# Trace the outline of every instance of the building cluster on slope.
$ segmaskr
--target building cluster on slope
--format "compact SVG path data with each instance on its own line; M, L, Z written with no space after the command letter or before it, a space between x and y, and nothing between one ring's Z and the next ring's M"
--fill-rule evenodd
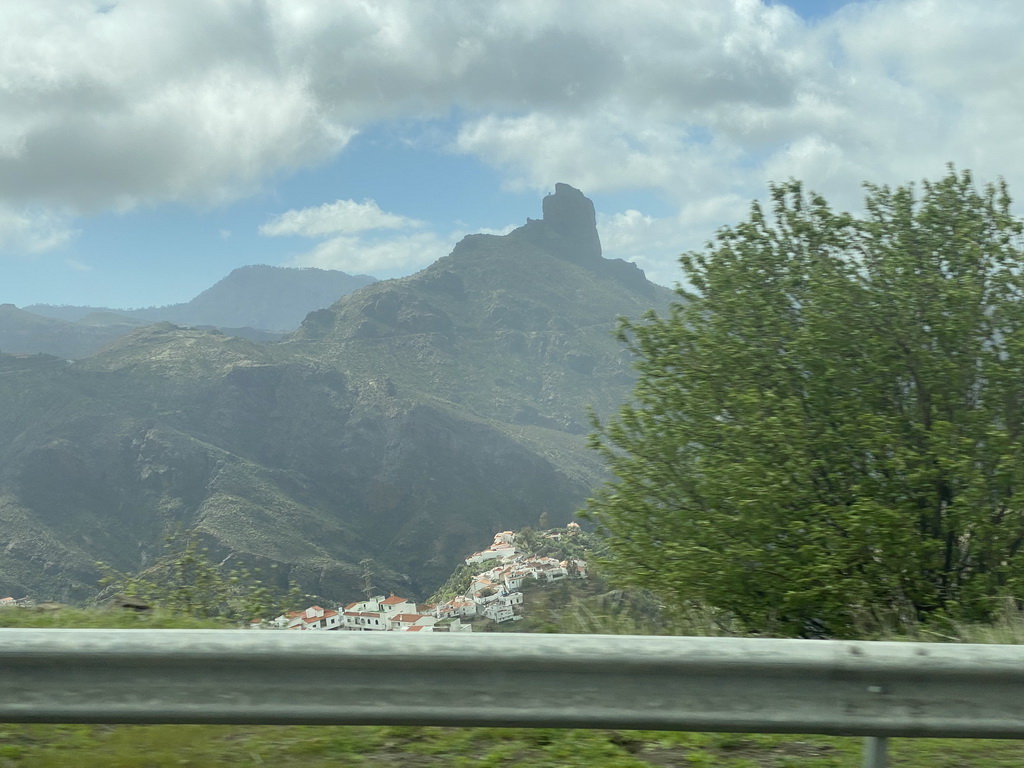
M582 578L587 577L586 562L578 559L562 560L519 552L515 544L515 534L510 531L496 533L491 547L465 558L468 565L494 562L490 568L473 576L466 593L438 604L418 604L393 594L389 597L378 596L331 610L315 605L303 610L282 615L271 621L257 621L252 624L252 628L299 630L395 631L413 632L472 631L471 619L481 616L498 623L520 619L524 594L520 591L524 580L528 578L549 582L557 581L571 576ZM579 531L577 523L569 523L564 535L572 535ZM563 533L547 533L548 538L560 538Z
M31 607L35 605L34 601L28 597L18 598L8 596L6 597L0 597L0 607Z

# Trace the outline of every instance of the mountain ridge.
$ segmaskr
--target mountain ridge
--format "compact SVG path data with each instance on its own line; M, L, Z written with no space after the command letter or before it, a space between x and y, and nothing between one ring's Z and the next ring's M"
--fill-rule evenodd
M585 445L588 406L605 415L626 398L633 380L629 353L612 337L616 319L666 307L675 294L651 283L632 288L636 266L604 268L591 203L577 189L557 187L554 199L572 195L570 214L593 230L572 253L557 202L524 234L466 236L449 255L407 278L373 283L307 315L298 330L279 343L258 344L212 332L164 324L137 329L88 359L41 362L19 373L19 358L0 356L0 514L9 516L16 556L0 562L0 591L44 590L57 599L86 591L91 557L127 571L142 567L169 531L197 536L219 556L276 566L281 579L294 578L306 592L328 597L362 591L367 579L378 589L424 597L446 578L464 551L489 532L531 525L544 511L555 525L567 522L603 475L602 463ZM9 407L20 397L24 406L20 421ZM33 538L49 543L41 552L32 550Z
M309 312L334 303L339 297L375 282L376 278L331 270L250 265L236 269L188 302L160 307L137 309L112 309L107 307L34 305L19 309L12 304L0 305L0 350L21 354L49 354L70 359L84 359L139 326L168 321L183 326L213 328L226 334L260 342L276 341L297 328Z

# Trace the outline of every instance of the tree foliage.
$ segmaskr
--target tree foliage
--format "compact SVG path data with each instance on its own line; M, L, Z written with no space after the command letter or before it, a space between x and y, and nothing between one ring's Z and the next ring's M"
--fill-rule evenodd
M806 193L797 181L771 187L770 211L755 203L746 222L721 230L704 251L680 259L689 285L667 315L621 325L620 337L636 355L639 378L633 402L591 436L616 476L590 501L589 514L608 538L613 576L650 589L677 605L698 599L729 612L751 630L785 634L849 635L878 622L946 617L985 621L1004 599L1024 597L1024 446L1024 315L1021 234L1004 183L978 188L969 173L950 170L941 180L896 188L868 186L863 216L834 212L821 196Z
M241 622L271 614L275 615L297 608L301 597L297 585L291 582L288 594L282 594L269 586L254 573L241 564L216 563L210 560L208 551L192 539L181 540L172 536L167 542L168 554L144 572L132 575L123 574L102 563L98 564L106 572L101 582L104 589L99 599L116 593L161 607L174 613L198 619L215 618Z

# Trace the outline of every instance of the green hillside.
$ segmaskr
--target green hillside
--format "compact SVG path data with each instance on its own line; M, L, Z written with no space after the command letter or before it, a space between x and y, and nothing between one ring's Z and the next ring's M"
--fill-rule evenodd
M590 200L561 184L545 201L545 216L503 237L478 235L465 238L450 255L412 277L370 285L307 317L298 332L279 344L257 344L221 334L164 324L138 329L88 358L73 363L47 358L0 357L0 543L8 555L0 562L0 592L66 600L84 597L97 576L93 562L102 560L122 571L139 570L157 556L168 533L194 533L219 557L235 556L258 567L277 563L282 584L291 577L308 593L341 600L363 593L368 578L373 587L425 598L445 579L462 556L495 530L532 525L544 511L554 525L567 522L601 477L601 463L585 446L588 406L606 414L627 397L633 378L628 354L612 336L617 318L665 307L674 294L648 282L634 265L602 259Z

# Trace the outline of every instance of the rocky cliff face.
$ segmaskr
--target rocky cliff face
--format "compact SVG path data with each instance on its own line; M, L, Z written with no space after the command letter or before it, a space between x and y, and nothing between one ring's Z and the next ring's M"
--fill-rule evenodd
M581 266L599 275L610 279L656 302L660 301L661 294L654 285L648 282L642 270L634 264L620 259L610 260L602 258L602 250L596 224L596 216L593 204L582 192L566 184L558 183L554 192L543 199L543 220L528 219L526 224L509 234L510 238L534 245L546 253Z
M530 220L519 231L521 236L532 239L553 255L581 265L595 265L602 256L602 250L596 226L596 214L593 204L581 191L560 182L555 188L555 192L546 196L542 204L543 217L540 221Z
M298 579L305 591L340 600L361 593L367 568L376 588L425 597L446 577L460 557L498 529L535 525L542 512L556 525L569 520L601 475L600 463L584 446L588 406L606 414L626 398L632 379L629 356L611 336L616 317L667 305L671 292L648 283L634 266L618 267L601 257L592 204L576 190L561 184L544 204L544 217L504 237L476 235L465 238L449 255L412 277L370 285L307 317L299 331L283 343L258 345L237 338L165 324L139 329L95 356L73 364L47 358L0 357L0 549L0 592L63 598L87 593L99 559L126 571L143 567L159 553L164 534L178 530L197 534L218 554L257 564L278 564L278 573Z

